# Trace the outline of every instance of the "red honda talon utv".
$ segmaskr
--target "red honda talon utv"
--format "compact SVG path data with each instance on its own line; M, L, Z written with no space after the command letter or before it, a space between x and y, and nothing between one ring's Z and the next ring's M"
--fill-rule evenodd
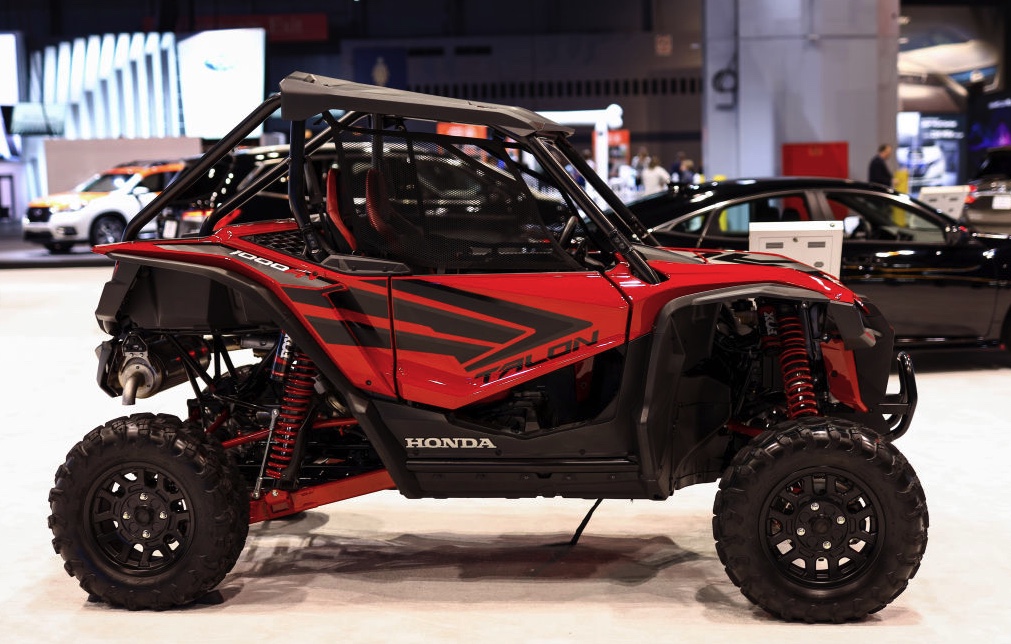
M917 399L909 357L898 354L899 393L885 393L893 360L892 330L873 306L821 271L773 255L661 248L566 140L570 130L525 109L430 96L297 73L150 204L125 230L124 241L95 248L118 262L97 306L97 321L110 338L98 348L98 385L127 404L187 382L194 392L181 416L140 414L117 418L87 434L58 469L50 497L53 544L85 591L115 606L161 609L198 600L222 581L241 553L249 525L379 490L396 489L406 497L561 497L663 500L683 486L720 480L712 524L718 553L731 579L751 601L784 620L839 621L864 617L893 601L915 574L925 548L928 518L923 491L912 468L891 442L909 427ZM287 159L250 174L245 185L205 220L199 234L173 239L137 240L139 230L278 109L292 127ZM286 191L271 219L242 214L250 198ZM437 134L437 121L485 126L480 139Z

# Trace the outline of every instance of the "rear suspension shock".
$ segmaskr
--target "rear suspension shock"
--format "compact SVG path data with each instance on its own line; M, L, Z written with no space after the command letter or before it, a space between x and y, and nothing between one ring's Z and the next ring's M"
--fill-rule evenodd
M762 323L762 347L779 351L779 360L788 417L794 419L806 416L820 416L813 380L804 327L795 307L785 305L778 307L764 305L759 310L759 316Z
M290 363L284 373L281 403L269 448L270 452L265 471L267 477L280 480L292 460L299 432L305 424L309 414L314 385L318 370L313 361L305 354L293 347Z

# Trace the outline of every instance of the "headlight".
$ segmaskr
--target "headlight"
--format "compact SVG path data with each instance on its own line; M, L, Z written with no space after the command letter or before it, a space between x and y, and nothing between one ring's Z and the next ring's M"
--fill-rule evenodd
M52 213L61 212L70 212L80 210L86 206L86 202L78 200L73 202L55 204L51 205L50 209Z

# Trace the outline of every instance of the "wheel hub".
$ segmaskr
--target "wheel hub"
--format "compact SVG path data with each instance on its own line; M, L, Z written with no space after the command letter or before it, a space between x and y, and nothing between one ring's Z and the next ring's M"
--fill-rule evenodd
M822 500L814 505L819 505L818 510L811 510L809 502L798 515L795 524L795 531L798 543L802 548L823 553L827 550L832 550L847 543L849 534L849 528L844 509L831 502ZM825 547L825 543L831 543L830 549Z
M170 524L170 509L168 503L158 495L147 492L137 492L128 496L121 505L119 515L121 519L120 524L120 532L129 540L158 540L166 531Z

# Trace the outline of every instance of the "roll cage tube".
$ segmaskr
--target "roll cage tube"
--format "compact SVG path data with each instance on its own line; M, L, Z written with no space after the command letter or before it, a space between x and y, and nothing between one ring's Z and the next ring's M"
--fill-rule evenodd
M151 221L172 201L193 185L214 165L244 140L254 128L258 126L280 107L281 99L280 94L273 94L239 123L223 138L206 152L195 165L185 170L131 220L123 232L122 241L134 241L141 229Z
M616 251L621 253L628 262L631 269L640 279L649 284L656 284L661 281L660 277L648 264L644 257L636 251L629 239L617 228L611 220L602 214L596 204L579 186L570 174L560 167L557 161L540 137L529 137L531 148L537 151L542 158L550 162L541 164L554 180L564 185L583 210L604 233ZM576 154L565 154L566 145L553 140L553 145L565 156L567 161L580 161L581 165L577 167L589 181L595 174ZM604 191L600 194L606 194L610 189L604 185Z
M615 215L624 226L645 245L660 246L659 242L654 238L648 228L641 223L638 219L604 182L593 168L591 168L582 156L574 152L573 148L566 146L559 146L559 150L564 153L567 159L591 185L610 207Z
M290 208L299 228L306 245L305 254L312 261L320 261L330 254L323 246L322 241L313 227L305 200L305 121L291 121L291 132L288 191Z
M211 234L216 223L226 214L240 208L253 196L281 177L287 169L290 158L290 148L289 155L284 162L278 163L255 179L255 181L218 206L210 216L205 219L199 232L200 237ZM304 155L308 157L330 140L332 130L328 127L304 144Z

